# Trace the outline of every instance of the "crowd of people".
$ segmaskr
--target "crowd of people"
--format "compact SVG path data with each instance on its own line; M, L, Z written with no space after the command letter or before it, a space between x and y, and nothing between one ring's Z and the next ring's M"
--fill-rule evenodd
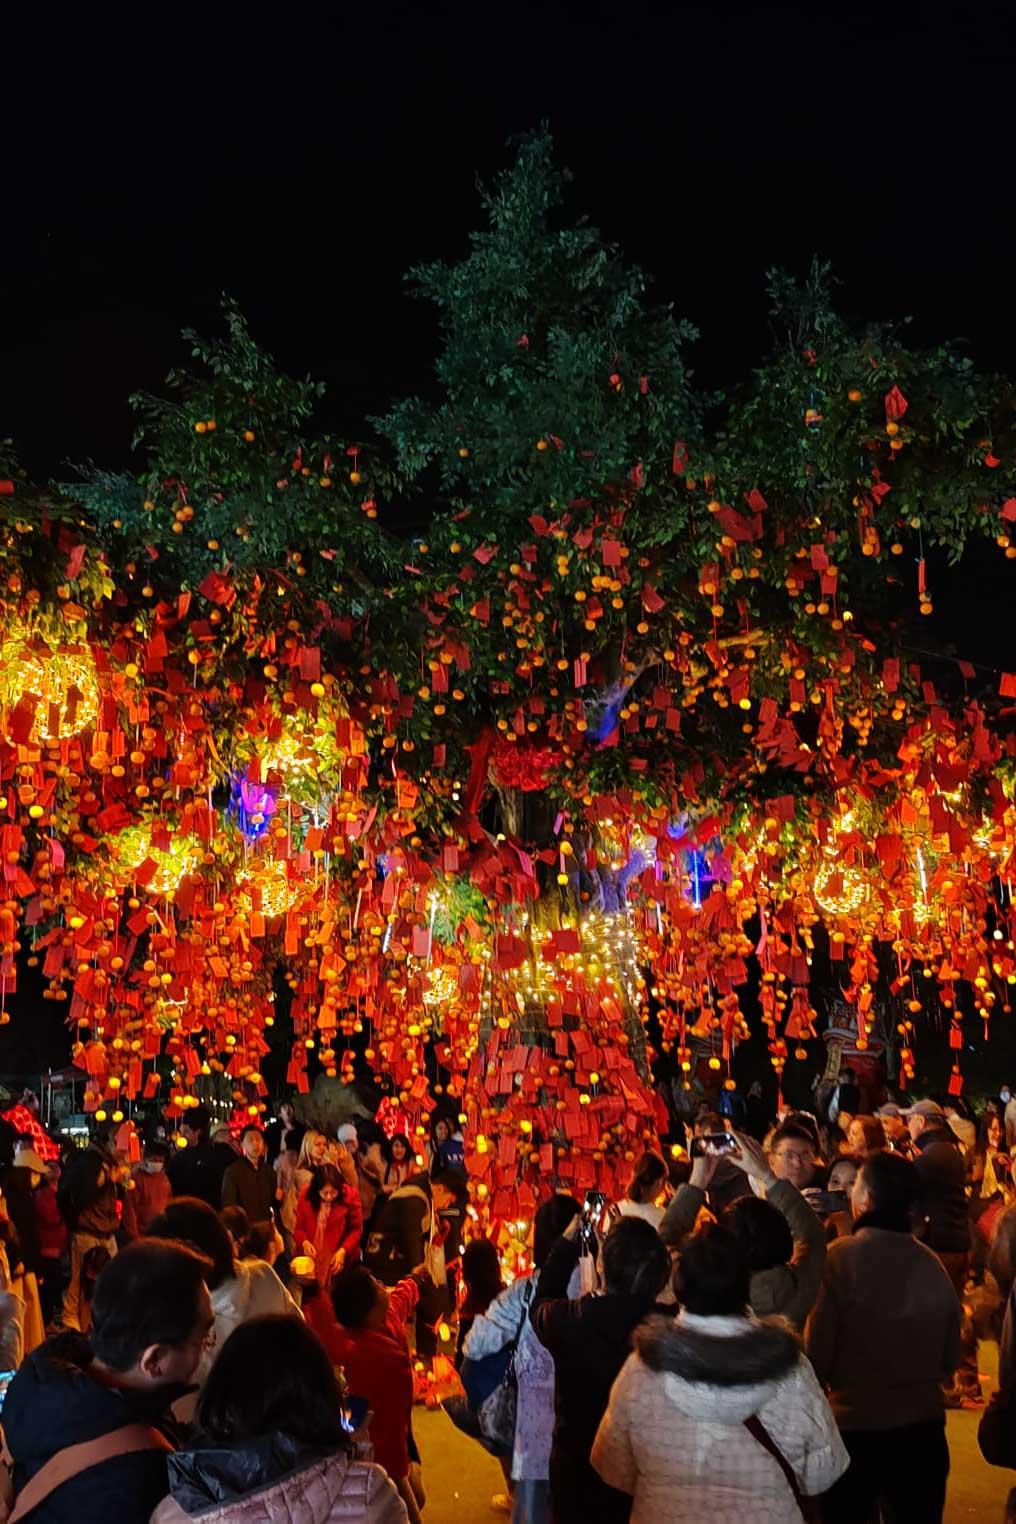
M427 1501L412 1419L429 1369L458 1367L440 1395L454 1423L500 1461L505 1484L491 1504L519 1524L712 1524L942 1520L949 1467L946 1408L979 1409L985 1458L1016 1469L1016 1222L1010 1149L1016 1138L1016 1104L1004 1092L976 1119L949 1097L860 1111L860 1095L845 1074L823 1115L787 1113L768 1129L703 1105L680 1145L634 1157L622 1199L551 1192L535 1212L526 1257L505 1258L505 1236L472 1205L456 1118L438 1115L428 1138L384 1134L373 1122L346 1123L332 1135L302 1126L286 1104L271 1127L217 1128L201 1106L186 1112L178 1141L153 1133L133 1165L111 1143L66 1150L49 1165L26 1134L14 1139L0 1210L0 1350L9 1517L53 1524L109 1517L132 1524L300 1519L302 1524L421 1524ZM986 1409L978 1371L978 1338L1000 1341L1000 1390Z

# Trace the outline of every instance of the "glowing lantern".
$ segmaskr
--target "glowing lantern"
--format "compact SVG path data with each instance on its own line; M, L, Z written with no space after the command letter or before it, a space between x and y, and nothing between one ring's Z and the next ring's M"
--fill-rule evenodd
M826 862L816 871L813 888L816 905L826 914L834 916L849 915L859 910L864 903L867 895L867 887L863 876L850 868L844 868L833 862Z
M134 874L147 859L156 863L156 870L145 886L151 894L170 896L174 895L182 879L195 871L200 861L201 853L199 845L190 837L171 837L168 849L152 845L152 826L146 821L124 828L116 840L115 853L119 865L130 874Z
M252 862L248 875L248 891L255 886L260 893L261 913L271 920L284 914L293 906L300 886L288 878L285 861L269 859Z
M0 705L6 712L8 726L11 712L27 697L34 701L35 709L30 738L35 743L54 741L92 728L98 716L100 697L94 659L88 646L62 646L52 649L40 642L30 640L24 632L17 631L3 641L3 660L0 666Z

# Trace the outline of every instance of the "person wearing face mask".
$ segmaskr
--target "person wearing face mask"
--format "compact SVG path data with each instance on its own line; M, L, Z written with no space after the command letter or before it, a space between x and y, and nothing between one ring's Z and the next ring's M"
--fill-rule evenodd
M128 1239L136 1238L143 1234L152 1220L164 1211L172 1195L172 1189L165 1169L169 1150L165 1143L155 1142L146 1145L143 1162L132 1171L131 1187L125 1196L122 1223L123 1232Z
M224 1172L222 1190L222 1206L242 1206L251 1222L273 1219L275 1200L275 1176L265 1159L265 1140L260 1128L252 1124L244 1129L241 1139L242 1156Z

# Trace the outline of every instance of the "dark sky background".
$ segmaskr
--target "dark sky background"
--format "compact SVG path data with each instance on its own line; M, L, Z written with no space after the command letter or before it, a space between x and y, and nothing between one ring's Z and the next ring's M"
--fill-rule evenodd
M920 337L964 336L983 365L1007 366L1016 334L1013 300L1012 95L1016 32L1006 4L867 6L601 3L529 5L379 4L372 6L279 5L259 19L253 6L156 7L113 20L91 6L65 20L38 6L10 21L0 100L5 142L0 284L5 298L0 418L40 475L88 455L111 465L125 462L131 429L125 396L138 385L156 386L180 351L179 327L214 325L220 292L238 297L260 338L286 366L329 381L337 423L424 381L432 352L431 314L405 296L400 275L417 260L459 254L478 215L474 181L506 163L505 138L548 119L576 180L573 203L657 277L657 290L701 329L695 367L709 385L737 379L767 346L763 271L775 262L803 272L813 251L833 258L846 309L863 317L913 315Z
M738 380L768 347L764 270L777 263L803 274L814 252L834 260L845 310L862 318L911 316L917 340L962 337L981 366L1016 366L1012 162L1016 28L1007 3L872 6L604 3L376 4L124 8L23 8L6 18L0 101L2 158L0 435L13 435L32 474L65 476L67 460L129 465L130 390L157 387L169 366L185 358L180 327L214 328L222 291L239 299L259 340L288 368L329 382L328 423L339 431L426 381L435 343L431 312L406 296L401 274L417 260L458 256L479 216L474 184L508 162L505 139L547 118L575 178L572 202L656 277L656 292L701 329L692 364L709 387ZM1012 665L1011 585L997 551L936 589L936 610L967 655L994 666Z

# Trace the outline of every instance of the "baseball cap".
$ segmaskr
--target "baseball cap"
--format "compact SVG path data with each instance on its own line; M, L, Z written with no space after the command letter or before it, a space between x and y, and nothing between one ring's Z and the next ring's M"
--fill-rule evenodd
M875 1109L875 1116L899 1117L902 1115L900 1107L895 1103L889 1102Z
M348 1122L339 1126L337 1130L337 1140L344 1144L357 1143L358 1139L357 1129L354 1123Z
M915 1115L945 1120L945 1114L942 1108L935 1102L931 1100L920 1100L910 1107L900 1109L899 1115L906 1118Z

